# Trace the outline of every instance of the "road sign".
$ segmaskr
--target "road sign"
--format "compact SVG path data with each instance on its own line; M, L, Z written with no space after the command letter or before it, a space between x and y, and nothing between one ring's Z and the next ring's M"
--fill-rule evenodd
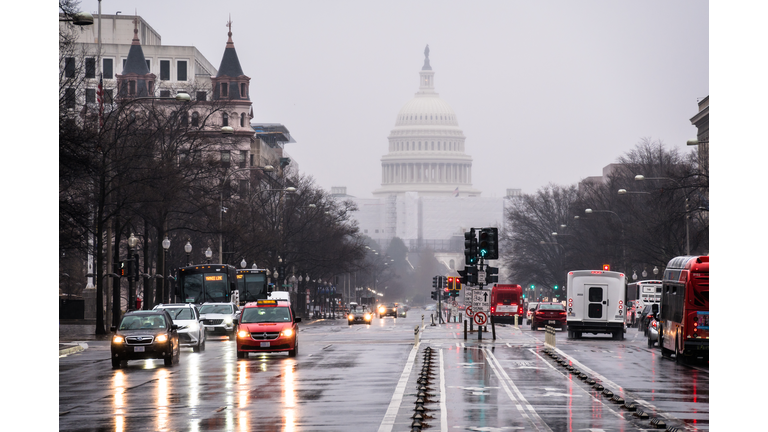
M472 318L474 314L473 310L471 306L467 306L465 309L465 313L468 317Z
M477 276L477 283L480 285L484 285L486 284L485 279L486 281L486 272L484 271L478 271Z
M472 293L473 300L472 305L475 311L481 311L490 312L490 307L491 289L474 289Z
M478 311L474 316L474 321L477 325L481 326L486 324L487 320L487 316L485 312L481 311Z

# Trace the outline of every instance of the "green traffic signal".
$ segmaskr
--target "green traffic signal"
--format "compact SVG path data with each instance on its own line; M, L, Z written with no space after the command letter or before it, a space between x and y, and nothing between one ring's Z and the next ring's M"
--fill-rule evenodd
M557 290L558 290L558 285L554 285L554 289Z

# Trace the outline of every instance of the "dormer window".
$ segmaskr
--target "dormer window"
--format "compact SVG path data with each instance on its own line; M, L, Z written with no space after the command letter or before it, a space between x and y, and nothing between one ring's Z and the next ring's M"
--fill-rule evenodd
M224 97L228 97L228 83L221 83L221 96Z
M247 97L246 92L246 85L245 83L241 83L240 86L240 96L241 98L245 98Z
M128 81L128 92L129 96L134 96L136 92L136 82L131 80L132 81Z
M222 126L228 126L228 115L226 112L222 114Z

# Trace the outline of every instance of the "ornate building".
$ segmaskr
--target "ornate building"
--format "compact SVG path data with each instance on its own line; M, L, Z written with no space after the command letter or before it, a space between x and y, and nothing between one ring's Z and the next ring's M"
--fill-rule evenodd
M419 90L413 99L406 103L397 115L395 126L388 137L389 145L389 153L381 157L382 169L381 181L382 187L373 192L373 196L383 198L393 195L401 196L408 192L418 192L420 196L479 196L481 192L472 188L472 158L465 153L465 136L460 128L454 111L435 91L433 71L429 61L429 47L426 46L424 64L420 73Z

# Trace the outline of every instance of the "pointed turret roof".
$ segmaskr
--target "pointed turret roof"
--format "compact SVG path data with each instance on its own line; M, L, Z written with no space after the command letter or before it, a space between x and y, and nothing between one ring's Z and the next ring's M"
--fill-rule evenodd
M237 55L232 38L231 27L232 23L231 17L227 24L229 28L228 39L222 59L221 63L218 69L217 78L222 76L237 77L244 74Z
M138 17L136 16L133 21L135 26L134 31L134 35L130 49L127 57L125 66L123 69L123 74L134 73L141 75L145 75L150 73L149 67L147 65L140 42L138 38Z

